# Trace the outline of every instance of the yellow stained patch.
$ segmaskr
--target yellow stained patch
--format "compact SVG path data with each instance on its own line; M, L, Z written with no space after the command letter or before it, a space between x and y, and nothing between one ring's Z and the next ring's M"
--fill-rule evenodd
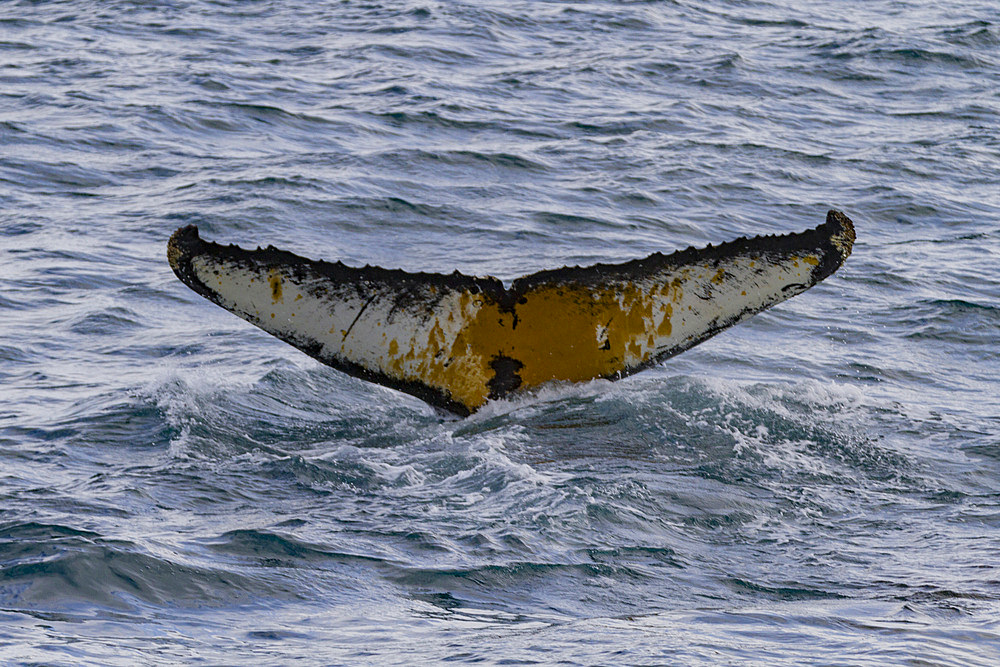
M268 281L270 286L272 298L272 303L283 302L283 295L282 278L279 271L273 268L268 275Z
M649 360L654 355L656 342L670 337L672 309L669 296L679 299L679 283L664 291L659 284L648 290L632 285L610 287L602 291L571 286L542 286L530 291L512 312L502 311L497 304L481 295L462 294L459 301L459 319L468 323L449 342L437 318L423 336L402 345L393 339L383 369L405 379L418 381L449 391L453 399L471 408L479 407L487 401L495 371L490 365L497 357L507 357L520 363L520 389L530 389L551 381L583 381L599 377L611 377L623 370ZM594 336L599 329L604 336Z
M666 304L663 318L657 329L657 335L664 339L669 337L672 332L672 325L671 320L673 309L672 304Z

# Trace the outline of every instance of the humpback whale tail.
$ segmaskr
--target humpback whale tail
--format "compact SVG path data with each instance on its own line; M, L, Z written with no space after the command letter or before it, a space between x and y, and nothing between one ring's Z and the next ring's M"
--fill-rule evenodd
M741 239L701 249L690 248L667 255L659 253L628 262L546 270L515 280L509 289L495 278L408 272L369 266L360 268L309 259L271 247L251 251L202 240L193 225L176 230L168 244L168 261L178 278L201 295L326 364L351 375L410 393L436 406L467 416L487 401L553 381L583 381L596 378L619 379L686 350L754 314L808 289L837 270L850 254L855 238L853 223L842 212L830 211L824 224L802 233Z

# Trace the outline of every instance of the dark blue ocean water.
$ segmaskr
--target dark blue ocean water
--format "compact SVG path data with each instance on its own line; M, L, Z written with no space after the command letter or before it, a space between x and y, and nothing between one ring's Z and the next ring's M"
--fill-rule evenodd
M264 665L407 664L435 661L499 664L996 665L1000 657L1000 6L992 0L677 0L673 2L250 1L0 2L0 663L34 665ZM165 260L165 241L175 228L194 222L208 239L277 247L349 264L515 277L546 267L619 260L752 234L793 232L817 225L830 207L844 210L858 226L856 251L839 273L812 290L659 367L624 381L551 388L459 420L443 418L418 400L329 370L197 296L174 278Z

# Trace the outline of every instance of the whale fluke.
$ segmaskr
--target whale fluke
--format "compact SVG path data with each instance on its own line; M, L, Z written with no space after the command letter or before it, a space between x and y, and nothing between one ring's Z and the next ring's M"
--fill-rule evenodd
M408 272L369 266L360 268L309 259L271 247L253 250L201 240L195 225L178 229L169 240L167 255L174 273L194 291L326 364L354 376L412 394L433 405L466 416L489 401L551 381L584 381L597 378L619 379L686 350L754 314L802 292L835 272L850 254L855 238L853 223L839 211L830 211L824 224L803 233L740 239L701 249L690 248L665 255L658 253L630 262L546 270L515 280L509 289L495 278Z

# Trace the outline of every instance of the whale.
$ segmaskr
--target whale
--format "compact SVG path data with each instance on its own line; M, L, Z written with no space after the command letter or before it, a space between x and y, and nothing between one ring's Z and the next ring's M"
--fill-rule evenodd
M694 247L620 263L550 269L515 279L508 288L497 278L406 271L309 259L271 246L251 250L201 239L196 225L176 229L167 243L167 261L180 281L209 300L336 370L416 396L434 407L467 417L490 401L531 391L549 382L581 382L601 378L617 381L687 350L751 316L803 292L833 274L850 255L856 237L853 223L844 213L830 209L823 224L804 232L741 238L701 248Z

